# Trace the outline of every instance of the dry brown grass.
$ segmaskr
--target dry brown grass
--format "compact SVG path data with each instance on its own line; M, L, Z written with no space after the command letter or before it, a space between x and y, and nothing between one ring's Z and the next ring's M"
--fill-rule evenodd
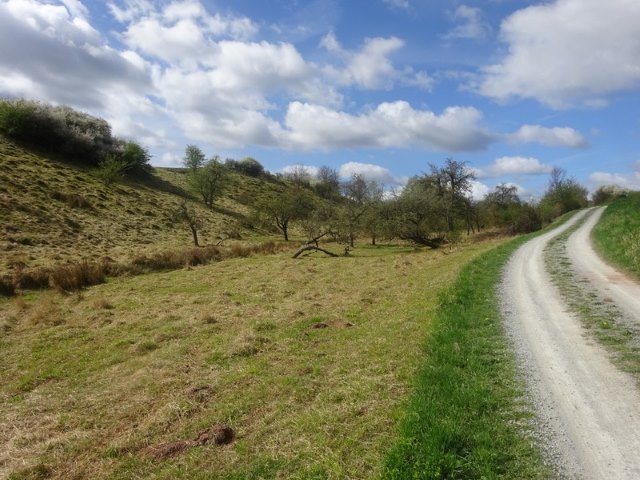
M204 478L214 472L218 478L376 478L385 449L395 436L396 414L422 353L420 347L440 290L454 278L461 264L489 246L475 245L447 252L397 253L397 248L356 249L351 257L290 259L290 253L236 258L195 268L123 278L85 290L82 296L61 296L45 290L22 297L23 306L14 299L0 300L0 316L11 323L7 334L0 334L3 356L0 383L0 476L41 464L51 472L51 478ZM205 445L163 460L151 460L143 454L150 447L193 438L210 425L227 422L237 433L235 443L225 446ZM327 329L310 328L318 322L327 323Z

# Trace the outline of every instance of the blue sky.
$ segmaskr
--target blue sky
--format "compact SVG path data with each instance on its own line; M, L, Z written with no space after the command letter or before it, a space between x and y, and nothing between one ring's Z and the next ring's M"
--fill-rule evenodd
M473 194L478 198L500 182L517 184L524 198L543 193L551 167L560 166L591 190L612 183L640 190L640 3L636 0L556 0L543 2L519 0L263 0L175 0L159 1L137 0L0 0L0 97L20 97L67 104L109 120L118 136L133 138L150 148L155 166L178 166L187 144L198 144L206 154L232 158L255 157L273 172L285 171L293 165L334 167L345 177L357 172L400 189L407 179L450 157L468 163L477 176Z

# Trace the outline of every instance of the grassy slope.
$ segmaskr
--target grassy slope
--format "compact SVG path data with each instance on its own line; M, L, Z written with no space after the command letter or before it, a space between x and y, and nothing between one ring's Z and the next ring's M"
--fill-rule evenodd
M592 233L595 246L599 253L611 263L640 278L640 192L632 192L626 197L618 198L608 206Z
M124 262L137 255L179 246L188 246L191 242L190 232L185 226L175 225L168 218L185 195L186 174L180 169L155 169L153 177L142 182L125 182L106 187L86 169L52 160L26 151L0 138L0 274L9 272L15 266L35 267L85 258L96 260L107 256ZM247 203L252 199L285 187L232 173L231 185L212 211L196 203L192 206L203 220L201 244L215 243L226 230L239 229L245 237L256 233L242 229L242 221L248 210ZM90 207L71 207L63 198L70 194L79 195L88 201Z
M377 476L386 450L396 435L397 411L422 355L419 347L428 329L440 290L451 283L464 263L493 245L486 242L451 251L399 252L397 248L357 249L353 257L336 259L311 257L296 261L282 255L238 259L192 269L122 279L88 289L81 295L63 297L52 292L38 292L24 298L0 300L0 309L10 317L13 328L0 337L3 360L0 367L0 475L33 465L57 478L371 478ZM147 446L194 437L199 431L217 422L230 422L239 439L229 447L196 447L177 457L161 461L151 461L143 454ZM330 326L319 330L310 327L321 320Z
M549 478L551 473L544 464L533 437L530 407L525 399L524 388L517 374L514 355L508 344L501 324L499 306L496 290L503 266L515 249L531 236L523 236L484 254L463 268L454 285L443 294L425 348L425 354L410 402L406 405L399 439L387 457L384 476L395 479L518 479Z

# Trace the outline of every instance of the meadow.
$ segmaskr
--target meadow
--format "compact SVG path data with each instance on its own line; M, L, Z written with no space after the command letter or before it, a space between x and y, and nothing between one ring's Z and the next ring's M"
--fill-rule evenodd
M293 261L289 252L232 259L210 265L116 279L68 296L51 291L29 292L0 302L5 327L0 338L3 361L0 367L0 474L16 478L375 478L381 475L384 455L398 435L397 425L417 367L423 359L422 341L429 332L440 293L452 283L465 263L496 245L493 241L446 249L416 252L413 248L395 246L359 248L350 257L332 258L314 255ZM224 423L235 431L235 440L228 445L204 444L171 453L163 450L168 444L197 438L200 431Z

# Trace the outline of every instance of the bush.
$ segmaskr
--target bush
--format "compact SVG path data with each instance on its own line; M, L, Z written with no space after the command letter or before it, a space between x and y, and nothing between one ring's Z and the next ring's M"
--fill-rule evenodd
M595 191L593 195L592 200L595 205L602 205L607 203L617 198L626 194L627 190L620 187L616 185L605 185L600 187Z
M15 285L13 277L9 275L0 276L0 295L5 296L11 296L15 294L16 285Z
M520 206L516 217L511 227L511 233L515 234L524 233L530 233L542 229L542 220L539 213L536 208L527 204L525 204Z
M50 283L50 273L49 269L43 268L37 268L39 269L27 270L20 270L16 276L16 287L23 289L32 289L34 290L48 288Z
M93 264L86 261L79 262L81 263L62 266L56 268L51 271L50 280L52 286L61 293L65 293L82 289L84 287L104 283L106 279L106 265Z
M263 165L258 161L250 157L248 157L238 161L231 159L226 159L225 165L232 169L237 171L242 174L253 177L258 177L262 176L265 172Z
M118 149L117 158L122 164L124 172L139 173L147 173L150 167L149 162L151 157L147 150L135 142L131 141L120 145Z
M44 150L50 153L64 156L85 163L96 165L113 149L116 141L111 134L111 126L104 120L72 109L66 106L56 106L25 100L0 100L0 133L9 139L22 144Z
M134 270L143 271L154 271L181 268L187 266L193 266L202 265L221 260L223 256L220 249L214 246L200 248L196 247L187 249L161 252L149 256L143 255L135 258L132 263Z
M124 175L125 169L124 162L112 155L108 155L105 160L101 161L97 169L94 173L105 185L110 185L119 179Z

